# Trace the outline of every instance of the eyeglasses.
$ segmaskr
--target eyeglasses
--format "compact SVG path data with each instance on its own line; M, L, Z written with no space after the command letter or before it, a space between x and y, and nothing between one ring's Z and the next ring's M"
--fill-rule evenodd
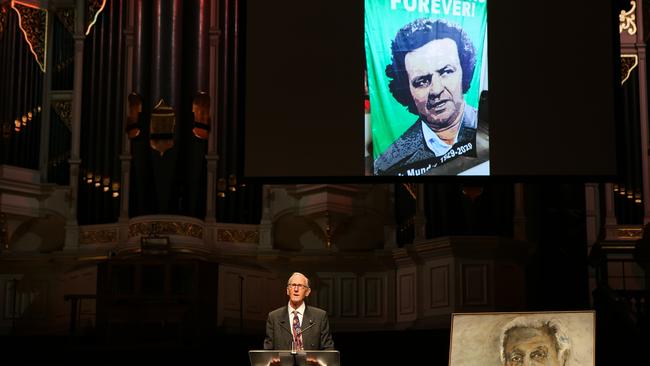
M298 288L300 290L306 289L310 287L307 286L302 284L288 284L287 287L290 288Z

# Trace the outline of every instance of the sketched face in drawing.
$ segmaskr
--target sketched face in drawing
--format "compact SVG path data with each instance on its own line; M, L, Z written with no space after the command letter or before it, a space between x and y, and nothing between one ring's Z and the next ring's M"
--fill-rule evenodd
M570 312L484 313L454 314L452 320L452 332L449 362L451 366L595 366L595 311L571 311Z
M506 335L504 346L506 366L522 366L526 365L545 366L561 366L562 364L558 358L558 347L556 344L554 336L544 327L540 328L516 327L509 330Z

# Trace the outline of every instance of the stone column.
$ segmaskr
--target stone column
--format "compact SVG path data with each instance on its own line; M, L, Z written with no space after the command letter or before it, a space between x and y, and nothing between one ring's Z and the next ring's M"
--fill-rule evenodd
M395 202L395 191L394 184L388 184L389 198L389 212L393 212L393 215L390 216L390 222L384 225L384 249L393 249L397 248L396 237L396 228L394 212Z
M597 183L585 183L586 223L586 228L588 251L590 251L593 244L597 241L599 232L600 231L599 224L599 191Z
M135 90L134 71L136 46L135 35L135 22L140 21L142 3L139 1L131 0L126 3L126 24L123 32L124 38L125 72L124 93L125 97ZM132 158L131 149L131 142L126 133L122 134L122 150L120 155L121 167L121 182L120 213L118 221L122 224L120 229L118 241L121 243L126 241L128 237L129 204L131 176L130 174ZM122 121L126 121L126 111L122 112Z
M76 250L79 246L79 228L77 220L77 210L79 175L79 168L81 163L80 154L81 105L82 97L83 75L84 34L85 16L85 1L77 1L75 11L74 57L74 71L73 86L72 107L71 148L69 164L70 166L70 185L68 199L68 214L65 229L66 234L65 239L64 250Z
M263 185L263 191L262 214L261 221L259 227L259 250L273 250L273 237L272 226L273 226L270 206L273 199L273 195L272 186L268 185Z
M208 91L210 98L211 111L210 120L210 130L206 157L206 213L205 220L206 224L212 224L216 223L216 195L218 159L217 150L217 117L219 114L216 108L218 103L219 61L218 53L219 45L219 40L221 33L219 29L218 16L219 5L217 0L210 0L209 29L209 63L208 70L209 80ZM206 241L210 242L215 240L211 236L213 230L207 230L208 234Z
M637 41L635 45L637 50L638 60L639 102L641 147L643 202L644 212L643 221L644 225L650 224L650 170L649 147L649 131L648 102L647 81L646 58L646 45L643 38L645 33L643 27L645 22L637 21ZM637 19L643 20L643 1L637 1Z
M46 55L46 62L47 68L43 80L41 118L40 145L39 163L41 182L47 182L48 178L49 145L51 104L51 96L53 61L53 30L54 16L53 11L47 11L47 23L46 44L47 48Z
M414 243L422 242L426 240L426 220L425 211L424 188L424 184L418 183L420 184L415 184L416 204L416 209L414 219Z
M605 221L606 239L610 239L610 235L614 230L617 224L617 221L615 213L615 205L614 198L613 183L605 183L604 187L605 191Z

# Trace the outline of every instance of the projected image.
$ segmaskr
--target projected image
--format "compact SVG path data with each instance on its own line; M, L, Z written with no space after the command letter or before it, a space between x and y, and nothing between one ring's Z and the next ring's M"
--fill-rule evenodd
M365 36L367 99L366 106L366 174L396 176L445 175L489 175L489 128L487 118L487 0L365 0Z

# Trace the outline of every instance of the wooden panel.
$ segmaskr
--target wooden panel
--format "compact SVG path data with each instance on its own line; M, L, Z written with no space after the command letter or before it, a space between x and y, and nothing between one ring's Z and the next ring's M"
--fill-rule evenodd
M262 312L267 313L281 306L286 304L286 293L284 290L284 288L277 279L267 278L263 278L263 285L260 292L262 297L261 299L262 305Z
M248 275L245 279L244 285L245 291L245 298L246 312L252 314L260 314L262 311L262 303L265 301L262 297L262 278L258 276L252 275Z
M413 273L399 275L399 286L398 303L399 308L398 310L400 315L406 315L415 313L415 274Z
M488 298L488 264L462 264L462 284L463 288L461 292L462 296L462 305L489 305Z
M240 307L240 294L241 282L238 273L232 272L226 272L224 278L224 309L228 310L232 310L239 311Z
M336 316L335 311L333 304L334 286L334 279L330 277L328 278L321 277L319 280L319 288L316 297L317 306L321 308L327 312L329 316Z
M443 265L430 268L430 307L433 308L449 306L449 265Z
M344 277L340 279L340 313L341 317L355 317L358 315L357 306L357 278L353 277Z
M373 278L364 278L364 312L366 317L381 317L383 314L383 279L378 277Z

